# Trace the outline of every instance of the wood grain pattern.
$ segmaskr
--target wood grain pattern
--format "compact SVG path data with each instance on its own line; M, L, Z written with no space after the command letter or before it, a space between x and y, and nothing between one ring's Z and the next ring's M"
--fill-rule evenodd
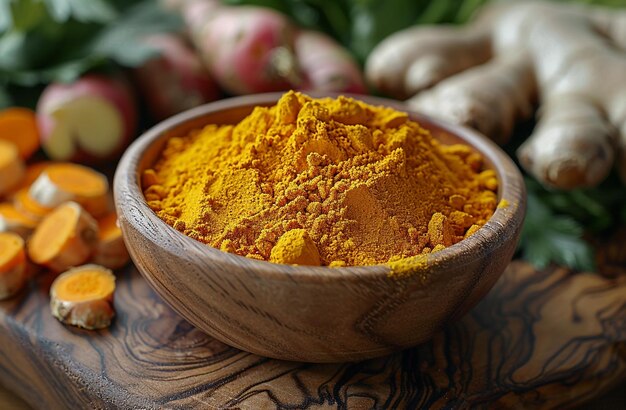
M235 98L205 105L167 120L142 136L127 150L118 167L115 178L115 196L120 224L133 261L157 293L184 318L213 337L243 350L274 358L318 362L337 362L375 357L391 353L427 340L446 322L465 313L489 291L511 259L520 233L525 209L525 190L521 174L508 156L492 142L468 129L451 125L414 113L408 114L441 140L450 143L464 143L475 148L495 171L500 182L499 197L508 200L509 207L498 208L492 218L472 236L455 245L428 256L427 263L416 264L412 271L398 279L389 277L390 269L387 265L337 268L279 265L226 253L209 247L180 233L158 218L146 204L139 182L142 171L150 167L169 138L186 135L189 131L207 124L231 123L240 120L256 106L274 104L281 94L268 94ZM405 108L396 102L360 96L367 102Z
M252 409L277 408L463 408L474 406L513 408L555 408L570 407L595 397L626 377L626 278L608 280L594 274L573 274L567 270L554 268L539 272L520 262L514 262L485 299L460 321L447 327L426 344L392 355L360 362L337 364L311 364L274 360L239 351L208 336L193 327L166 306L132 267L121 273L115 303L118 315L110 330L89 332L63 326L50 316L47 295L50 279L42 276L30 289L14 299L0 303L0 382L16 392L35 408L229 408Z

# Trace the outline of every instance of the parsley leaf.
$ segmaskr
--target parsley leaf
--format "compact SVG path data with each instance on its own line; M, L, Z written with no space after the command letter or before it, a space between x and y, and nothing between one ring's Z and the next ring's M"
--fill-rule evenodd
M535 181L528 182L527 212L519 247L523 257L540 269L551 263L555 263L576 269L594 271L594 254L592 248L582 237L584 230L583 225L570 216L555 213L540 197L537 193L537 188L533 189Z

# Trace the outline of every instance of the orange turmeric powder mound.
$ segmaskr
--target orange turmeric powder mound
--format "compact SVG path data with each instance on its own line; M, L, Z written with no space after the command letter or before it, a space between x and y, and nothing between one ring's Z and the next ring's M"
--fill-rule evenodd
M440 250L456 243L485 223L492 216L497 204L497 180L493 171L483 169L482 157L466 145L443 145L404 113L390 108L373 106L346 97L317 99L295 92L287 92L273 107L258 107L237 125L209 125L184 137L170 139L153 168L145 172L144 194L149 205L164 221L185 234L218 249L257 259L286 263L340 266L379 264Z

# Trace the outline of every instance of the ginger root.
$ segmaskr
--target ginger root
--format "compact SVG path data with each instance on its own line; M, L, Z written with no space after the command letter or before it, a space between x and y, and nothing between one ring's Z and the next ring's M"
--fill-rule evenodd
M472 127L500 142L505 141L517 120L531 115L533 105L539 100L539 121L532 135L519 149L517 154L522 165L544 185L564 189L597 185L606 177L616 161L622 178L626 182L626 10L600 7L532 1L495 2L484 7L472 23L462 28L440 27L417 27L394 34L377 46L366 62L366 75L369 81L381 90L399 97L414 95L407 103L421 111Z

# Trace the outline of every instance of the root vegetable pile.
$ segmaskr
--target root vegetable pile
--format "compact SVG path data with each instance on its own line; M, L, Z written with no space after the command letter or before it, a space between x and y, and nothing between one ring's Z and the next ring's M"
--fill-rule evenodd
M538 124L532 136L519 148L518 156L523 166L546 186L567 189L596 185L606 177L614 163L618 165L622 178L626 180L626 11L597 7L567 5L545 2L525 1L494 3L484 8L473 23L464 28L438 27L419 27L396 33L385 40L371 53L366 64L366 75L369 81L381 90L398 97L415 96L408 101L414 108L460 123L474 127L497 140L503 141L508 137L516 120L529 116L537 99L540 103Z
M130 259L123 241L121 231L117 225L117 217L112 208L112 200L107 177L93 169L78 164L63 162L36 162L25 166L33 150L22 151L10 138L4 138L0 135L0 231L0 300L19 293L38 266L56 274L66 272L57 278L51 289L51 308L54 316L65 323L92 329L98 329L109 325L114 314L112 302L115 284L114 277L110 270L123 267Z

